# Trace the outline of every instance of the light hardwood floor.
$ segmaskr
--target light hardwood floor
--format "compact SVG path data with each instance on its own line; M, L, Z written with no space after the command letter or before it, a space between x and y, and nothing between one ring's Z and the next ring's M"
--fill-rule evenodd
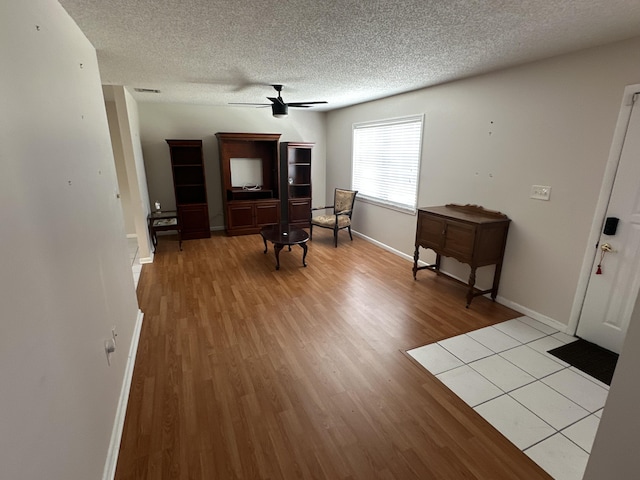
M153 264L144 266L137 292L144 319L117 469L116 479L416 479L549 479L548 475L407 354L406 350L516 317L520 314L484 298L475 298L470 309L465 309L465 288L430 272L420 272L417 282L412 279L412 264L357 237L350 243L347 233L341 233L338 248L333 248L331 231L318 229L309 245L308 268L302 268L300 247L280 252L281 268L276 272L272 245L265 256L260 235L233 237L216 234L210 239L186 241L182 253L170 239L161 239Z

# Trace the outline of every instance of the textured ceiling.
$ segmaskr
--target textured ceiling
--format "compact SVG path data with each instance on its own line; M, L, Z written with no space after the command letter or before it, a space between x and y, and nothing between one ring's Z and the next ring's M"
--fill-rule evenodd
M136 100L221 105L231 102L262 102L275 93L269 84L280 83L285 85L282 96L288 102L325 100L329 103L314 109L329 110L564 53L640 35L640 0L418 0L382 1L352 0L252 0L59 0L96 48L103 83L162 90L160 94L134 93Z

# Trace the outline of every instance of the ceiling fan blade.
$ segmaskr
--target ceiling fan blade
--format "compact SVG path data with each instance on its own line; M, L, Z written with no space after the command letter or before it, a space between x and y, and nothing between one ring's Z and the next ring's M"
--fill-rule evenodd
M277 97L266 97L275 104L285 105L285 103L282 99L281 97L275 98Z
M309 102L294 102L288 103L289 106L296 107L301 107L313 105L318 104L325 104L328 102L324 101L311 101Z
M238 105L251 106L262 107L266 107L270 106L270 104L260 103L253 103L235 102L230 102L229 105Z
M282 99L281 92L284 86L276 83L271 86L277 91L278 95L277 97L266 97L272 104L256 103L230 103L230 105L241 105L261 107L271 106L274 117L282 117L287 115L288 111L288 107L299 108L309 108L314 105L322 104L326 104L326 101L320 101L298 102L287 103Z

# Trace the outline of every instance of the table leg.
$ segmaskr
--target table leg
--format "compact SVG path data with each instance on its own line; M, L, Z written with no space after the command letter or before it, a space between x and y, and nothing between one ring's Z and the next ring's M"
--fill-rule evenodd
M470 274L468 285L469 285L469 289L467 293L467 303L466 308L470 308L469 307L473 298L473 292L476 279L476 268L472 266Z
M299 245L303 248L303 253L302 262L304 267L308 266L307 265L305 261L308 249L306 243L303 243Z
M418 270L419 250L419 245L415 245L415 249L413 259L414 257L413 272L413 277L415 281L416 279L416 275Z
M152 243L153 249L153 253L155 253L157 244L157 239L155 231L155 230L150 223L149 227L148 227Z
M500 262L496 264L494 274L494 278L492 287L491 298L494 302L497 295L497 293L501 275L502 262Z
M266 254L268 250L267 241L265 237L263 235L262 239L263 238L265 249L263 253Z
M281 249L282 251L283 245L281 244L274 244L274 248L276 259L276 270L279 270L280 266L279 261L279 256Z

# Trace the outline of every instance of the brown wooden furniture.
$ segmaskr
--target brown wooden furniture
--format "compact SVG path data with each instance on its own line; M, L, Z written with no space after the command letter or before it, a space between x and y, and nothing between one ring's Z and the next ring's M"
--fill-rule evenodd
M302 262L304 267L308 266L305 261L307 253L307 247L306 243L309 239L309 235L303 230L289 224L283 223L282 224L270 225L262 228L260 232L263 239L265 248L264 253L268 252L267 241L273 242L276 261L276 271L280 268L279 256L280 252L284 246L288 246L290 251L292 245L300 245L303 250Z
M281 134L231 133L220 132L215 134L218 139L226 233L229 235L258 234L263 226L280 222L280 196L278 150L278 141Z
M210 229L202 144L202 140L173 140L167 139L170 151L176 206L182 230L182 238L186 239L209 238L211 234Z
M440 269L441 256L452 257L463 263L469 264L471 270L468 282L467 309L475 296L491 293L491 299L495 300L498 290L510 219L502 213L485 209L475 205L450 205L422 208L418 210L413 272L414 280L418 270L429 269L446 276ZM495 264L495 270L492 288L487 290L479 290L474 287L476 278L476 268ZM436 252L436 264L418 267L419 247L431 249Z
M311 178L312 154L314 143L300 142L282 142L280 146L282 199L282 218L287 219L288 223L300 227L309 227L311 208L312 186Z
M157 232L162 231L176 231L178 236L179 248L182 252L182 228L180 222L180 218L177 211L161 211L153 212L148 215L148 226L153 246L153 251L155 254L157 243Z

